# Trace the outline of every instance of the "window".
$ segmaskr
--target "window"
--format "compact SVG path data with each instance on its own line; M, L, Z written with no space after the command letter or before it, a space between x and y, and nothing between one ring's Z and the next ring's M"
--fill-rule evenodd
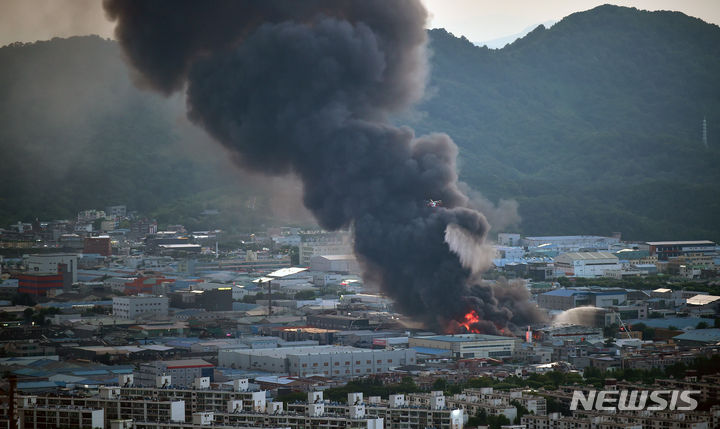
M377 364L380 364L381 362L381 360L377 360Z
M339 366L339 362L335 362L334 364L335 366Z
M360 365L361 361L358 360L354 363L356 363L356 365Z
M306 368L307 366L306 362L305 364L304 362L302 365L303 368Z
M313 362L313 367L317 367L318 365L318 364L316 361L314 364Z
M392 359L388 359L387 361L388 363L392 363Z
M328 362L324 362L324 366L328 366L330 364Z

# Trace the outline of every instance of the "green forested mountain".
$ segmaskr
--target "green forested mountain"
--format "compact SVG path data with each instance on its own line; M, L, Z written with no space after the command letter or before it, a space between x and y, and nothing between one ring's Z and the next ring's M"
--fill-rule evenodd
M720 237L720 28L677 12L647 12L612 6L604 6L585 12L573 14L548 29L541 27L501 50L479 48L442 30L431 30L432 62L431 97L418 108L427 114L414 125L419 131L446 130L461 147L461 177L490 198L517 198L524 232L532 234L588 233L622 232L625 237L646 239ZM703 146L701 129L703 118L707 117L709 148Z
M125 204L131 209L156 216L164 223L186 222L195 227L204 226L207 220L199 215L205 209L221 209L220 219L210 219L215 222L257 225L267 212L249 210L247 202L254 195L264 195L256 189L258 180L239 176L223 152L202 133L184 120L184 107L181 98L168 99L138 89L133 85L118 44L96 37L74 37L22 45L17 44L0 48L0 183L0 227L19 220L73 218L80 209L103 208L108 205Z
M478 47L443 30L431 30L431 73L428 95L406 122L420 133L444 131L460 145L461 178L491 200L517 199L522 220L519 229L526 234L604 234L620 230L625 237L640 239L708 238L720 240L720 74L720 28L679 13L638 11L609 5L567 17L547 30L541 27L500 51ZM130 208L154 214L164 222L185 222L198 227L209 222L198 214L205 208L220 209L221 217L212 222L254 225L283 202L261 197L270 186L262 179L243 176L230 166L227 155L184 121L182 99L166 99L133 87L117 44L94 36L0 47L0 225L37 216L43 219L70 217L79 209L126 203ZM701 141L702 118L708 118L708 148Z

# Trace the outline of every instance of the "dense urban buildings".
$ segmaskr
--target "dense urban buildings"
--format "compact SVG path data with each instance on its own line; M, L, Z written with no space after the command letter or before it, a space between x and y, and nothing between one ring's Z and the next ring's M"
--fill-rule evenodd
M113 428L292 427L375 427L382 428L498 426L517 428L691 428L710 428L718 424L718 370L701 362L718 362L720 338L720 296L716 287L720 254L714 242L625 242L616 237L580 236L525 237L511 233L500 233L486 284L508 280L523 288L545 321L491 335L466 331L470 326L430 332L396 312L396 303L359 277L359 264L351 252L351 235L287 227L257 231L231 247L220 243L221 231L189 231L175 224L155 232L153 221L120 208L79 212L77 221L46 223L51 233L19 225L50 251L19 246L16 234L0 235L5 249L22 249L21 254L4 256L0 295L0 369L13 376L14 418L24 427L88 426ZM668 389L672 386L699 391L699 409L685 412L685 421L671 413L646 415L568 410L573 393L597 386L596 373L607 383L631 373L648 374L632 388ZM0 427L9 427L9 401L4 400ZM568 384L549 389L547 380L563 380ZM9 396L9 378L0 387Z

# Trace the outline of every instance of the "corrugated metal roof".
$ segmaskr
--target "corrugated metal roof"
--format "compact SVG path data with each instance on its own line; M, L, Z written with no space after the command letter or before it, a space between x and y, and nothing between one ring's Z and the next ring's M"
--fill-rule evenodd
M569 289L557 289L547 292L546 292L541 295L552 296L562 296L567 297L577 295L585 295L589 293L590 292L585 291L581 291Z
M720 329L716 328L710 329L697 329L691 330L680 335L673 337L673 340L681 340L701 342L714 344L715 343L720 343Z
M586 260L609 259L618 260L617 256L613 255L612 253L606 252L570 252L559 255L558 254L558 258L565 257L572 260Z
M416 353L420 354L431 355L450 355L450 350L422 347L412 347L412 349L416 351Z

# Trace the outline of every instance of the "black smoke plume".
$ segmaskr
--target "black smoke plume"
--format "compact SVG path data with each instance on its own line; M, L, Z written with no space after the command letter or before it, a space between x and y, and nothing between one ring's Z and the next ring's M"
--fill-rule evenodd
M426 75L426 12L418 0L354 0L250 1L106 0L104 6L110 19L117 21L116 34L129 61L138 72L138 82L166 94L185 89L189 117L234 153L240 166L275 176L293 172L303 181L303 202L322 227L331 230L352 226L355 236L355 252L362 265L366 279L378 282L403 313L431 328L446 329L473 309L483 321L478 329L493 333L502 327L526 324L533 315L515 311L514 300L527 301L527 296L474 283L472 264L464 264L445 240L446 231L451 224L460 239L481 244L489 227L483 215L468 207L468 199L458 188L455 161L458 149L446 134L416 137L410 128L393 126L388 117L403 110L422 97ZM427 207L427 199L442 200L442 207Z

